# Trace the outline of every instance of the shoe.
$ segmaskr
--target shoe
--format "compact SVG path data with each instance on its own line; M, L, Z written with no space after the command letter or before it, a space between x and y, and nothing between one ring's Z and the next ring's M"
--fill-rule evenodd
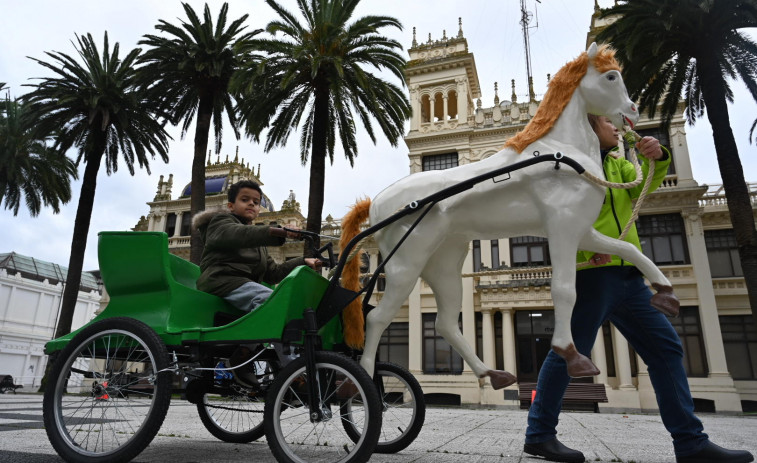
M570 463L583 463L585 458L582 452L571 449L563 444L556 438L545 442L532 444L525 443L524 448L524 452L532 455L545 457L547 461Z
M701 450L693 454L682 457L676 457L676 463L711 463L715 462L722 463L748 463L754 461L754 457L750 452L742 450L731 450L723 448L709 441L708 440Z
M238 383L249 388L255 388L259 386L256 374L255 362L250 362L250 360L253 356L253 352L248 347L240 346L233 352L232 356L228 359L229 367L233 376Z

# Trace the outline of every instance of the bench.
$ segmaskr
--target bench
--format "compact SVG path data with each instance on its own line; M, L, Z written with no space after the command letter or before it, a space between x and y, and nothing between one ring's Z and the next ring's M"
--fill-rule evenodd
M607 403L608 401L604 384L575 382L570 382L567 388L563 400L563 406L567 408L582 410L590 410L599 413L599 402ZM521 408L529 408L531 404L532 393L536 388L536 382L519 382L519 397ZM586 408L587 404L590 408Z
M16 389L23 388L23 386L14 384L13 376L9 375L3 375L3 379L0 382L0 393L4 393L12 391L15 395Z

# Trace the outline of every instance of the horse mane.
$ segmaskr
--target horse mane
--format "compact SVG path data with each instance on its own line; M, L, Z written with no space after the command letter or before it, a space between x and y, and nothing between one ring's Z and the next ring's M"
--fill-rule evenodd
M601 74L610 70L622 70L615 56L615 50L607 45L600 45L593 59L590 60L586 51L560 69L549 82L548 89L534 116L525 128L505 143L505 148L511 148L520 153L529 145L549 132L567 105L588 69L589 61Z

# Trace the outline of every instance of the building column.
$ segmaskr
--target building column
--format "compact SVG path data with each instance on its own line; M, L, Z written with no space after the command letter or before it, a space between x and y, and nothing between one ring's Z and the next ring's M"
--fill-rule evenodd
M419 93L419 84L415 84L410 87L410 98L412 114L410 131L416 131L420 129L421 119L422 118L421 111L421 105Z
M421 307L421 280L418 279L408 298L408 364L410 372L415 375L422 374L423 331Z
M435 94L431 94L429 97L429 110L430 112L429 117L429 121L433 126L435 115Z
M496 368L495 344L494 340L495 338L492 310L488 308L481 308L482 320L482 327L483 361L489 368L494 369Z
M707 255L703 229L699 209L682 213L688 240L688 247L692 268L695 275L700 306L699 305L700 322L702 329L706 355L709 368L709 376L730 377L727 366L714 291L712 284L712 278Z
M176 219L174 232L172 236L175 237L181 236L180 235L182 220L184 212L181 212L181 211L176 213Z
M463 292L461 314L462 312L463 336L475 353L476 339L475 319L474 306L474 277L462 278ZM471 273L473 270L473 254L471 250L472 242L469 245L469 251L464 263L462 273ZM464 361L464 371L468 372L472 372L471 367Z
M513 310L508 308L500 309L502 316L502 326L503 338L502 342L504 365L504 369L509 372L516 374L517 367L516 358L516 348L514 328L513 317Z
M630 361L630 352L628 347L628 343L615 326L612 326L612 336L614 345L616 372L619 382L619 390L636 389L632 381L632 377Z
M606 350L602 328L600 327L591 353L591 357L594 363L601 372L595 378L595 383L608 385Z
M458 77L456 80L457 86L457 103L458 113L457 118L459 123L467 123L468 117L468 112L467 85L466 78L462 77Z
M448 111L448 94L445 92L443 95L443 124L446 128L448 125L448 118L449 120Z

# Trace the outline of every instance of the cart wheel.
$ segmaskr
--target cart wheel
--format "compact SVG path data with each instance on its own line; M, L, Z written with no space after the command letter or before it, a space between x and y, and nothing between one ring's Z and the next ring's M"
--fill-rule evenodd
M373 452L381 430L381 403L374 384L363 368L353 360L333 352L316 352L316 378L319 395L317 401L321 408L323 418L313 418L308 406L309 400L309 378L306 371L306 360L304 356L293 361L279 373L269 392L265 407L266 436L272 452L279 462L296 463L320 461L347 463L367 461ZM354 441L346 436L341 422L346 419L355 419L355 428L359 430L359 438ZM340 416L341 404L346 394L359 406L353 406L349 417Z
M132 318L111 318L92 324L73 338L61 352L51 371L50 381L44 395L43 408L44 424L49 440L60 456L67 461L85 463L126 462L137 456L154 438L163 422L170 404L171 388L171 372L165 371L168 366L168 356L166 348L159 336L146 324Z
M266 361L255 361L254 365L258 382L258 388L252 389L232 382L226 390L216 392L212 391L205 394L203 398L203 402L197 405L199 415L206 429L215 437L225 442L234 443L246 443L254 441L263 436L265 432L263 421L265 391L273 380L273 367Z
M425 418L425 402L421 386L413 375L400 365L386 362L376 363L374 379L383 403L382 429L375 451L379 453L395 453L405 449L415 440L423 425ZM347 419L343 421L345 431L351 439L357 440L361 434L355 426L355 419ZM358 403L356 398L343 402L341 416L352 416L352 407L357 406L362 409L362 404Z

